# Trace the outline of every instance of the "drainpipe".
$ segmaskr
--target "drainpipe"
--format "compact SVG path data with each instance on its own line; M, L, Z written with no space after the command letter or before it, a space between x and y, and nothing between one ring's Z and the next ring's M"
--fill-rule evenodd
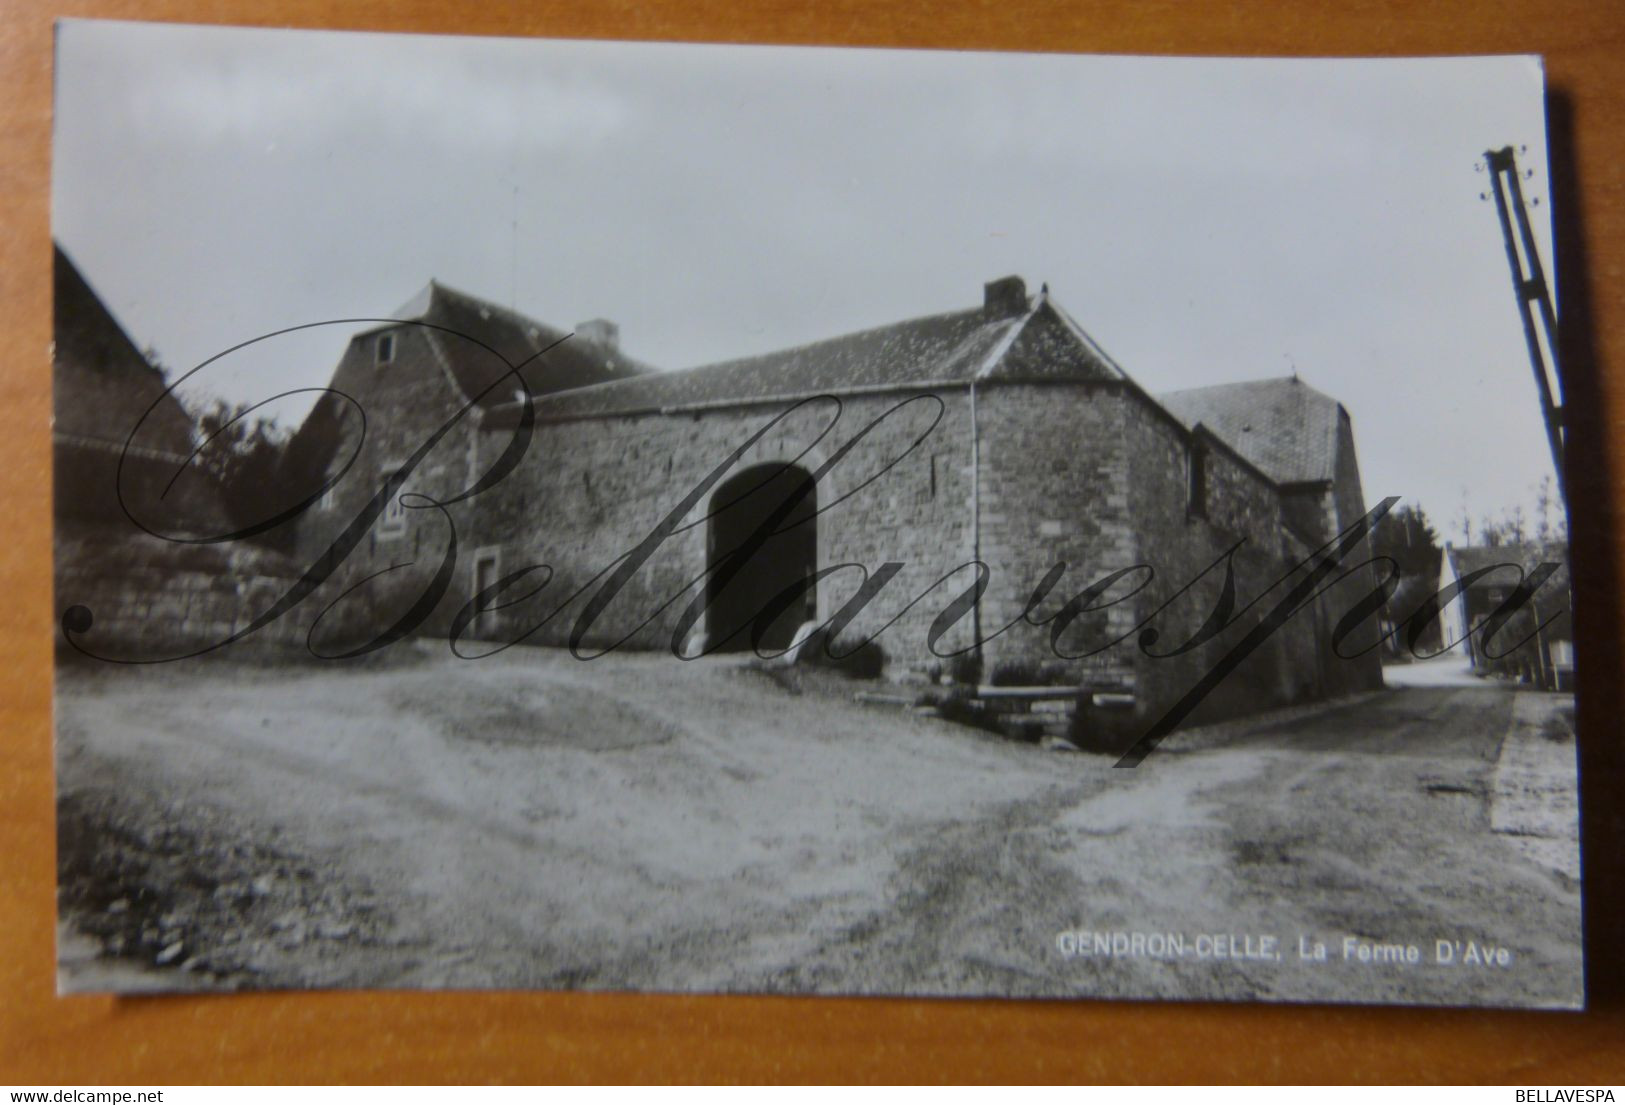
M979 428L977 416L977 381L988 377L1010 349L1027 324L1047 302L1047 284L1037 296L1030 299L1026 295L1024 283L1017 277L1009 277L984 286L984 311L996 312L1012 318L1009 328L986 356L979 368L970 378L969 395L971 426L971 456L972 478L971 498L973 559L980 562L979 459ZM979 597L971 609L974 640L981 641L981 603ZM1011 313L1010 307L1019 303L1018 309ZM981 658L979 645L976 653Z
M969 386L969 406L971 425L971 463L972 485L971 489L972 561L980 561L979 462L979 428L977 416L977 382L973 377ZM972 608L973 640L981 641L981 599L979 595Z

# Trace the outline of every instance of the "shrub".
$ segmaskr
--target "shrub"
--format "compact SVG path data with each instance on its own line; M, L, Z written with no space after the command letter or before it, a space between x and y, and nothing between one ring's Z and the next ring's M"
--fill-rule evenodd
M972 685L980 684L983 672L983 661L979 652L966 652L954 656L949 659L948 673L954 683Z
M323 613L311 639L313 646L322 654L340 653L363 646L394 625L414 604L426 586L424 577L395 572L369 581L341 598Z
M877 679L883 674L885 663L884 650L873 639L859 642L845 637L836 637L832 642L826 628L819 628L808 637L797 654L797 662L830 669L855 679Z
M997 718L983 707L981 703L965 693L951 693L941 696L935 703L937 715L944 720L1003 735L1003 731Z
M1140 734L1140 726L1135 717L1135 710L1093 706L1091 694L1081 693L1078 699L1067 738L1079 748L1088 751L1118 755L1127 751Z
M1077 682L1066 664L1053 661L1042 663L1031 661L1001 661L994 668L989 680L993 686L1069 686Z

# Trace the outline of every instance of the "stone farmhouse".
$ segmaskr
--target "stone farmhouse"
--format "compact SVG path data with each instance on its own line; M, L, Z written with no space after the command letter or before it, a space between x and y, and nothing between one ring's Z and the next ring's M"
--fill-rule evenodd
M337 575L344 586L368 581L339 604L388 622L456 552L451 589L422 628L474 656L518 642L575 646L584 659L610 648L781 652L799 643L809 623L836 623L834 649L873 637L889 677L1071 686L1124 704L1141 721L1178 699L1257 623L1283 591L1248 606L1365 512L1352 426L1341 405L1294 377L1150 396L1048 294L1010 276L987 284L980 304L763 355L677 371L657 371L623 353L615 325L598 320L565 332L433 282L392 321L356 334L289 452L290 471L332 487L299 522L298 559L315 563L397 477ZM1377 651L1345 660L1332 650L1332 627L1370 586L1357 573L1311 600L1208 697L1199 716L1217 716L1380 685ZM1193 643L1221 601L1227 565L1239 600L1225 630Z

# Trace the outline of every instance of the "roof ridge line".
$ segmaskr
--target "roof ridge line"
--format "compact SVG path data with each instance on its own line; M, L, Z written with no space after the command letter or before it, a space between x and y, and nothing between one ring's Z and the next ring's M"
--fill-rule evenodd
M1061 320L1085 346L1107 366L1125 380L1132 379L1125 369L1110 356L1088 332L1083 329L1064 307L1050 299L1047 292L1040 292L1041 297L1052 309Z
M1174 389L1160 393L1167 395L1174 395L1208 390L1231 389L1269 384L1294 383L1314 393L1334 402L1340 402L1305 379L1298 373L1287 374L1199 385Z
M892 330L930 320L943 319L958 315L979 313L980 308L960 308L953 310L928 313L886 323L882 323L790 345L777 347L759 352L667 369L660 369L662 373L683 373L743 364L748 362L795 353L883 331Z
M972 376L972 380L982 380L990 377L992 371L1007 354L1019 336L1048 297L1041 291L1033 300L1026 312L1011 324L1006 334L1002 336L985 358L982 364Z
M467 388L462 385L452 368L449 358L441 344L440 337L431 326L424 330L425 337L434 359L444 378L455 394L460 395L470 403L476 402L476 397L469 394Z
M504 315L511 321L522 324L527 328L542 331L552 330L561 333L573 333L571 329L562 329L525 314L514 307L509 307L448 284L432 276L429 282L432 292L439 292L463 299L482 308ZM432 309L432 293L430 306Z

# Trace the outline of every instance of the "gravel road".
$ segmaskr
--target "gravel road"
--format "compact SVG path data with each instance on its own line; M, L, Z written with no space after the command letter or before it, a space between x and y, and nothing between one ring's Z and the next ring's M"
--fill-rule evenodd
M1045 751L894 709L854 704L838 676L774 679L736 664L616 654L583 664L555 650L521 649L467 663L420 643L371 668L260 668L220 661L129 671L64 667L58 685L63 989L360 986L760 990L1572 1005L1580 1000L1579 897L1574 879L1491 827L1498 751L1518 725L1548 734L1518 742L1521 757L1574 756L1560 729L1564 699L1474 682L1400 688L1317 713L1175 737L1132 772L1095 757ZM1107 954L1117 932L1182 937L1183 955ZM1417 946L1421 963L1360 961L1359 946ZM1101 954L1076 954L1060 934L1100 934ZM1325 961L1299 958L1300 939L1326 948Z

